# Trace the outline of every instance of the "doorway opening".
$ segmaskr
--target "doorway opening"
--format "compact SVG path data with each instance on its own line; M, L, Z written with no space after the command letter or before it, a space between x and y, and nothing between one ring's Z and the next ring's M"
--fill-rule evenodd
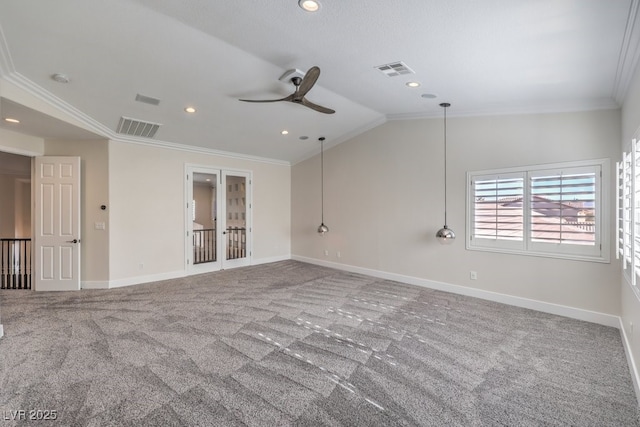
M31 227L32 223L31 214L31 157L0 152L0 289L32 289L32 270Z
M251 172L237 171L186 165L186 239L185 244L186 252L185 261L187 270L194 274L248 265L251 261Z

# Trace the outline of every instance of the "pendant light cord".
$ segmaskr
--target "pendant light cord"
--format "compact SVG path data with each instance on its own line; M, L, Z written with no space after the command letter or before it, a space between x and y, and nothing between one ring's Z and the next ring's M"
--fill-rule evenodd
M320 137L321 145L321 224L324 224L323 217L324 219L324 174L323 157L323 153L324 137Z
M447 110L448 104L443 105L444 111L444 220L445 228L447 225Z

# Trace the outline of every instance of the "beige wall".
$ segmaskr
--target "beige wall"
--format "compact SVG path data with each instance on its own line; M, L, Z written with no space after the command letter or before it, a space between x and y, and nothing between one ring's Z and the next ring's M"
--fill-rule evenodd
M16 238L31 238L31 177L29 176L15 180L14 190L15 192L14 205L15 235Z
M12 133L0 134L0 237L7 238L26 238L31 237L31 200L30 196L31 188L31 157L8 152L2 146L3 142L8 146L14 142Z
M26 155L30 156L41 155L44 153L44 141L43 139L21 134L16 132L12 132L4 129L0 129L0 151L16 154Z
M108 140L66 141L47 140L45 147L45 156L79 156L81 160L81 277L82 283L93 282L106 282L109 278L109 183ZM105 224L105 230L98 230L94 225L99 222ZM106 210L99 209L102 204L107 206Z
M110 239L110 280L115 281L146 277L178 274L184 272L185 246L184 232L185 163L211 167L253 171L253 261L257 263L290 257L290 166L218 156L186 152L111 141L109 145Z
M0 238L15 238L15 181L16 177L12 175L0 174Z
M465 250L466 171L589 159L610 158L614 164L620 153L620 111L616 111L464 118L451 118L448 123L448 224L458 235L452 246L440 246L433 236L443 224L443 124L441 119L393 121L325 151L325 222L331 231L322 238L315 231L320 222L320 168L318 156L295 165L292 172L292 255L468 287L618 316L620 305L620 291L614 284L621 280L618 263L595 263ZM478 280L470 280L469 273L472 269L478 273ZM613 197L609 212L614 216ZM615 186L611 178L610 191Z
M214 213L212 210L213 204L213 194L212 185L208 183L194 183L193 188L193 198L196 202L195 209L195 222L202 225L206 229L211 229L215 228Z

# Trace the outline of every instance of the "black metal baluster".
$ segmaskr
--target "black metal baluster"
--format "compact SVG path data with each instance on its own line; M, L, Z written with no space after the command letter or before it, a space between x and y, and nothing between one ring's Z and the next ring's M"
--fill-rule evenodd
M31 269L32 253L32 248L31 241L27 239L25 247L26 246L27 247L26 254L27 252L26 268L27 288L25 288L30 290L32 288L31 283L31 273L32 267Z
M4 240L0 239L0 289L6 289L7 286L5 272L4 252L5 242Z

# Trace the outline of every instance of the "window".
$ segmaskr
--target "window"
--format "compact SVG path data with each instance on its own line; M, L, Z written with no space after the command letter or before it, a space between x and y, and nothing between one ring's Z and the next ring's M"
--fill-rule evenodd
M468 172L467 249L482 250L605 262L609 262L607 239L603 237L607 230L606 213L602 210L604 195L603 177L608 176L608 160L599 160L537 166L491 171Z

